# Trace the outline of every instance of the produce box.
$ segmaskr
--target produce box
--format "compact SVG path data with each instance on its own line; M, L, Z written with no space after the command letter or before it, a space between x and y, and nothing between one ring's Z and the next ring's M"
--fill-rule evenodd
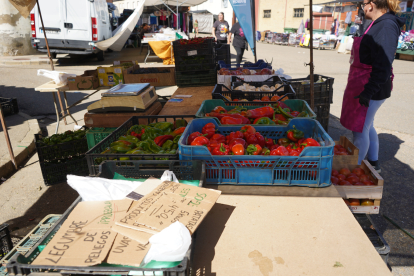
M233 107L235 106L229 106L222 100L205 100L196 114L197 119L198 118L203 118L207 116L205 115L211 112L212 112L215 107L220 106L229 111L235 108ZM305 101L301 100L287 100L283 102L294 111L300 111L298 112L306 111L309 115L310 116L306 118L315 119L316 119L316 114L311 110L309 106ZM249 110L261 107L259 106L247 106L245 107L248 111ZM263 101L262 106L268 106L270 102L264 102ZM244 106L243 105L244 102L240 102L240 106Z
M175 276L190 276L191 253L195 246L196 233L192 235L193 241L185 256L182 261L174 262L159 262L153 261L143 266L132 266L112 265L105 263L93 266L66 266L57 264L53 265L35 265L31 264L36 260L40 253L51 241L71 213L81 201L80 196L51 227L44 234L42 233L34 246L24 255L20 251L13 255L7 263L7 270L12 271L17 275L29 275L34 273L38 275L49 275L52 273L64 274L69 270L71 275L152 275ZM151 175L146 176L150 177Z
M255 70L259 70L265 68L273 69L272 68L272 66L268 64L268 63L261 59L254 63L247 62L239 65L244 69ZM218 65L221 70L221 68L232 69L237 69L234 67L232 68L232 64L227 64L223 61L218 61Z
M96 127L94 128L90 128L86 133L87 142L88 146L88 150L92 148L106 137L112 133L112 132L117 129L113 127L111 128Z
M188 87L207 86L211 86L215 85L216 81L216 71L217 70L214 69L210 70L200 71L190 72L180 72L176 71L176 83L178 87Z
M70 90L90 90L95 89L99 87L99 81L98 74L97 70L86 70L83 75L68 78L68 82L67 85L69 89Z
M110 87L115 86L119 84L124 84L124 74L123 72L125 68L123 66L119 65L120 66L104 67L97 67L99 82L99 86Z
M334 78L329 77L321 75L315 74L314 77L314 101L315 105L328 105L333 103L333 88ZM290 79L285 81L289 82L295 91L297 98L305 100L310 104L310 76L306 77L308 78Z
M135 65L135 66L129 68L124 71L124 80L126 84L135 83L150 83L150 85L155 87L160 86L171 86L176 85L175 78L175 67L161 67L141 68ZM160 73L151 73L151 71L155 71ZM144 73L147 71L149 73Z
M270 74L272 75L238 75L237 77L247 82L261 82L265 81L274 76L278 76L274 74ZM220 75L218 72L217 75L217 84L222 84L230 88L231 86L232 79L233 75Z
M130 60L132 61L115 61L113 62L113 66L121 66L125 68L125 69L129 68L133 66L138 66L139 68L138 61L134 61Z
M306 147L299 156L251 155L212 155L206 147L187 145L187 140L190 134L197 132L201 132L203 127L208 123L213 123L216 129L216 133L221 134L226 136L232 132L240 131L241 126L221 126L212 117L192 120L179 140L179 146L180 160L203 160L206 164L206 181L208 184L253 185L297 186L310 187L326 187L331 185L331 174L334 142L317 121L310 119L292 119L288 126L278 126L258 125L254 126L257 132L259 132L265 137L273 139L277 139L286 137L286 131L292 129L294 124L299 130L304 131L305 137L311 137L317 140L322 145L318 147Z
M362 161L361 165L344 163L340 164L334 160L333 169L341 173L341 169L347 169L351 172L356 168L361 168L369 180L372 181L374 185L338 185L336 184L334 185L338 192L343 198L350 199L381 199L383 192L384 180L366 160Z
M373 199L374 205L372 206L360 206L362 205L356 206L348 206L352 213L357 214L379 214L380 204L380 199L375 199L374 201Z
M173 48L174 52L184 50L184 51L199 50L203 49L212 50L215 44L215 42L214 38L194 38L189 40L183 39L173 41Z
M89 174L92 176L96 176L99 171L99 165L106 160L179 160L178 150L174 153L170 153L166 154L162 153L159 154L155 153L150 154L146 153L112 153L108 150L111 144L119 140L120 137L126 135L131 128L136 125L148 125L152 123L165 122L169 122L173 123L179 120L183 119L188 122L196 116L186 115L178 115L176 116L136 116L132 117L124 123L118 128L86 153L89 170Z
M19 113L19 110L16 98L4 98L0 97L0 104L2 112L3 112L3 116L8 116L13 115Z
M215 60L216 62L220 61L224 61L226 64L230 64L231 62L230 44L216 44L215 47Z
M341 136L339 141L335 141L335 145L341 145L344 149L345 147L346 153L349 155L339 155L335 154L333 160L334 168L336 164L340 167L343 164L348 164L352 165L354 164L358 164L359 149L346 137L345 136ZM335 153L335 149L334 148L334 153Z

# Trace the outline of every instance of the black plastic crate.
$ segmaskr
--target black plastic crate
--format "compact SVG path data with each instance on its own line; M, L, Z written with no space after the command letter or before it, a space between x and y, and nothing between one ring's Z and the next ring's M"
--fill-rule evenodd
M201 64L214 64L216 63L215 59L213 55L204 55L202 56L198 55L200 56L181 57L179 56L175 57L175 64L177 68L177 65L191 65L196 64L194 65Z
M5 223L0 225L0 259L1 259L9 252L13 249L13 245L8 227L8 224Z
M179 57L183 57L202 56L210 56L214 55L214 47L212 47L212 48L188 50L174 50L174 56L175 58Z
M77 156L79 157L67 158L68 159L55 160L51 162L44 162L40 161L41 170L45 185L49 186L61 183L66 182L67 178L66 178L68 174L71 174L79 176L88 176L89 173L88 164L85 156Z
M185 64L177 65L176 63L176 72L185 72L190 73L196 71L214 70L216 69L216 65L215 63L212 63L208 64Z
M19 113L19 110L16 98L4 98L0 97L0 101L1 109L3 113L4 116L8 116L13 115Z
M213 70L191 72L193 73L185 72L186 73L178 72L176 70L176 85L179 87L184 87L205 86L212 86L216 84L217 82L217 73L216 69L211 69Z
M11 257L7 264L7 269L9 274L20 275L28 275L32 273L37 275L41 274L45 276L58 273L62 271L61 275L69 274L72 275L120 275L124 276L131 275L152 275L175 276L190 276L191 258L194 247L197 230L192 236L192 243L184 258L177 266L170 268L143 268L127 266L111 265L106 266L104 263L98 266L84 266L80 267L72 266L64 266L58 265L54 266L46 265L32 265L33 260L40 254L39 246L44 246L48 244L76 206L82 200L79 196L75 201L55 223L38 241L25 255L18 253Z
M128 162L114 161L104 161L99 167L99 173L97 177L112 179L114 178L115 172L127 178L144 179L151 177L160 178L166 170L173 171L178 180L200 180L200 187L202 187L205 180L205 166L203 162L199 160L188 161L172 160L133 160Z
M75 157L83 155L88 151L88 147L86 134L84 138L63 143L54 145L44 145L39 141L44 137L40 134L35 134L35 141L36 149L38 153L40 163L41 162L46 162L50 161Z
M333 103L333 88L334 78L329 77L321 75L315 74L314 77L314 105L325 105ZM307 101L309 105L311 104L310 89L310 84L302 83L310 80L310 76L306 77L308 78L292 79L287 80L295 90L297 97L297 99L301 99ZM322 83L316 83L321 78L326 80Z
M250 85L251 86L260 87L264 85L270 86L274 86L277 84L281 84L286 86L290 83L283 78L283 79L278 76L273 76L264 81L250 82L245 81L241 78L237 76L232 76L231 79L231 89L234 90L238 87L243 85L246 83Z
M231 58L230 49L230 45L228 44L216 44L215 49L215 58L216 62L220 61L221 60L225 62L227 64L231 64Z
M316 120L319 121L319 122L325 130L326 131L328 132L329 121L330 111L330 104L326 104L328 105L315 105L314 110L314 111L317 116ZM310 107L310 103L308 103L309 105Z
M180 44L180 40L177 40L173 41L173 51L182 51L180 50L189 51L194 50L209 49L213 49L213 48L215 44L215 40L212 38L210 39L204 39L204 41L203 43L195 44L186 44L182 45Z
M133 154L100 154L110 146L110 144L118 140L122 136L126 134L127 132L133 125L146 124L157 122L163 122L167 121L172 122L179 119L184 119L188 122L196 117L193 115L177 115L161 116L155 115L157 116L136 116L132 117L124 123L108 136L87 152L86 155L90 176L96 176L99 171L99 165L106 160L121 160L120 158L131 160L179 160L178 149L176 154L145 154L141 155ZM145 120L145 123L141 122Z
M388 264L388 259L390 251L390 247L385 240L382 235L377 229L374 224L369 215L365 214L354 214L354 216L368 237L377 251L380 255L386 264Z
M228 90L224 85L220 84L216 84L214 89L212 93L212 99L219 99L223 100L226 105L231 106L247 106L260 105L267 104L265 105L274 104L278 102L256 102L253 100L261 100L262 97L267 96L270 98L274 96L283 96L285 95L289 97L289 99L295 99L295 94L293 88L288 84L284 83L278 90L272 92L254 91L248 91ZM242 99L246 99L249 101L232 101L236 99L240 100Z

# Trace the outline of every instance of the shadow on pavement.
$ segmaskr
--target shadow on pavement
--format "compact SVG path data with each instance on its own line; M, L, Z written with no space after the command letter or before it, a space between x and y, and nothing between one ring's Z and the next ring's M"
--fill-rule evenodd
M385 239L391 248L388 262L392 266L414 266L414 240L393 225L382 216L387 216L399 225L403 229L414 235L414 214L413 210L414 192L414 187L411 180L414 178L414 170L407 164L402 162L395 156L404 142L394 135L380 132L379 137L380 150L379 159L381 166L381 175L384 179L384 185L383 196L380 206L380 215L370 215L380 233L382 233ZM339 118L332 115L330 117L329 134L336 142L342 134L346 136L352 141L352 132L344 128L339 122Z

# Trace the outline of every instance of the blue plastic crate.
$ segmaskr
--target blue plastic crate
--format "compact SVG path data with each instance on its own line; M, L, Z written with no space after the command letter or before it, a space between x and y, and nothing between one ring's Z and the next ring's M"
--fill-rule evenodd
M272 69L272 66L262 60L260 60L256 63L252 64L243 64L240 66L244 69L255 70L260 70L265 68ZM223 61L218 61L219 68L226 68L230 70L234 70L238 69L234 67L232 69L231 65L232 66L231 64L227 64Z
M311 137L317 140L321 145L320 147L309 147L304 149L300 156L253 156L249 155L235 156L231 155L225 156L212 156L206 147L194 146L186 145L187 139L190 134L197 131L201 132L203 126L210 122L216 125L217 133L227 135L232 132L240 130L241 126L220 126L213 118L200 118L190 122L179 141L179 152L180 160L204 160L206 167L206 184L257 185L294 186L321 187L326 187L332 185L330 180L332 168L334 142L317 121L310 119L293 119L288 126L255 126L255 129L265 137L275 139L286 137L286 131L290 129L295 125L298 129L304 131L306 137Z

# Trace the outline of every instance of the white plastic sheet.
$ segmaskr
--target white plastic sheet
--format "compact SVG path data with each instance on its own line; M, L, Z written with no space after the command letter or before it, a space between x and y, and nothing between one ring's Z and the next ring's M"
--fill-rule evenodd
M56 71L52 71L41 69L39 69L37 73L38 76L42 76L53 80L54 81L56 85L66 85L67 83L67 79L70 77L76 77L76 74L70 74L63 72Z

